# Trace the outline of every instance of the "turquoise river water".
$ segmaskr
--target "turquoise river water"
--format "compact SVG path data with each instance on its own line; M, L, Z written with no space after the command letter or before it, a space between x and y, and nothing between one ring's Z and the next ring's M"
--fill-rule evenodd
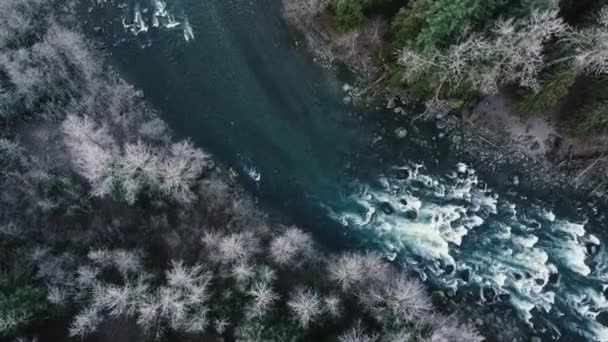
M156 108L178 136L188 137L238 173L245 187L265 205L279 211L330 245L345 235L363 245L380 250L390 258L404 261L434 287L460 292L472 305L487 306L498 305L512 311L520 322L545 340L580 341L608 341L608 329L602 323L608 309L608 256L605 227L594 219L597 213L569 206L566 199L558 204L526 194L503 193L491 179L486 179L448 153L445 144L428 126L400 141L392 133L402 122L394 114L342 104L344 78L322 70L304 50L294 43L299 37L280 19L280 0L90 0L84 19L94 36L105 43L118 70L137 87Z

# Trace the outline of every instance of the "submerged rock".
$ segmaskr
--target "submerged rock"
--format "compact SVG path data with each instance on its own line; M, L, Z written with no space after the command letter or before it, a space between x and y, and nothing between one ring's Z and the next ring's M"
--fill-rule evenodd
M520 181L518 176L514 176L512 179L512 184L515 186L519 185Z
M437 129L442 131L446 129L447 127L447 122L445 120L441 119L440 119L436 121L435 125Z
M459 271L459 277L466 282L469 282L470 280L470 270L466 269Z
M589 255L593 255L597 253L598 249L598 246L594 244L589 242L590 243L586 243L586 248L587 252Z
M415 220L418 218L418 214L416 210L409 210L405 213L405 217L410 220L414 221Z
M454 272L455 268L454 265L450 265L452 264L445 266L445 274L449 275L450 274L453 272Z
M548 279L548 283L554 285L558 283L560 278L560 275L557 273L553 273L551 274L550 274Z
M345 104L349 104L352 103L352 97L350 96L345 96L343 99L343 103Z
M398 139L402 139L406 137L407 135L407 131L406 129L402 127L399 127L395 129L395 134Z
M400 180L405 180L409 178L410 176L410 174L408 170L406 169L396 169L395 172L395 177Z
M390 203L386 202L382 202L380 206L381 211L388 215L392 215L395 211L395 210Z

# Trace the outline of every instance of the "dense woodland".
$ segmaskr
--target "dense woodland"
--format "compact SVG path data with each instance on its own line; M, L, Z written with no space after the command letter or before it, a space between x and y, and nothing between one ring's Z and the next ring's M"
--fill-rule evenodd
M376 252L346 251L336 255L316 246L311 235L296 227L285 227L274 223L225 175L220 165L215 165L211 156L187 141L173 141L166 125L146 103L142 94L114 73L103 54L81 34L73 13L78 2L43 0L1 0L0 5L0 281L0 335L2 340L27 341L89 340L94 341L192 340L217 341L338 341L342 342L403 341L482 341L476 327L460 322L456 316L436 311L422 282L407 273L407 266L394 266ZM336 18L345 28L359 24L373 8L389 4L345 1L336 4ZM462 14L474 23L478 15ZM448 40L444 32L431 35Z
M382 70L388 73L393 86L404 87L411 100L425 104L430 114L446 108L462 109L483 95L500 93L508 96L523 115L549 111L557 113L562 129L571 135L585 136L602 131L608 121L608 45L608 8L604 0L316 0L297 1L283 0L286 16L299 24L316 20L321 16L329 14L333 26L339 30L335 44L343 59L368 74L369 64L380 65ZM317 20L313 25L320 26Z

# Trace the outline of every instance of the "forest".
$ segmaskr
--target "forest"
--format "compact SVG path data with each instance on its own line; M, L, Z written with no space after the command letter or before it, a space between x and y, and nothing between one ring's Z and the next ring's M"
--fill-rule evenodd
M482 341L481 328L435 305L425 285L403 265L394 265L378 252L357 250L331 252L315 242L311 234L297 227L281 225L259 209L212 156L187 140L176 141L158 113L146 101L142 93L125 81L112 67L102 49L82 33L75 13L79 1L1 0L0 5L0 289L0 336L7 341L282 341L338 341L342 342L405 341ZM521 22L505 20L500 31L483 36L470 33L459 48L449 48L449 44L466 33L452 31L453 25L479 27L508 5L502 2L451 1L458 16L446 18L442 1L415 1L400 10L394 22L393 43L406 42L394 64L409 80L432 79L447 70L458 75L469 75L454 85L455 79L444 79L442 87L430 90L431 83L420 83L420 91L436 93L440 99L462 96L478 87L494 90L506 83L537 89L525 103L546 105L551 99L563 97L577 77L591 77L600 83L605 61L591 49L608 27L608 14L586 27L583 13L587 8L572 7L571 23L567 24L551 9L538 8L533 17ZM573 63L581 73L564 79L564 73L546 71L536 62L507 80L503 78L508 68L520 70L517 58L492 49L496 39L516 39L532 28L538 31L527 44L541 44L552 40L556 71ZM371 13L395 6L392 2L338 0L332 4L337 22L344 28L360 25ZM476 44L488 49L488 69L497 69L493 79L475 80L470 59ZM559 54L560 44L580 44L580 53L573 58ZM542 53L511 42L522 53ZM553 39L569 31L575 32L566 41ZM603 120L599 109L593 127ZM455 52L463 58L456 64Z
M333 27L338 30L333 44L338 56L373 81L384 71L393 87L403 87L412 101L425 104L429 114L448 109L463 110L485 95L501 94L507 97L521 115L545 112L554 113L563 132L573 136L583 137L601 133L608 121L607 83L608 61L608 8L604 0L332 0L318 0L296 1L285 0L285 15L298 24L306 23L318 27L323 25L319 18L328 15Z

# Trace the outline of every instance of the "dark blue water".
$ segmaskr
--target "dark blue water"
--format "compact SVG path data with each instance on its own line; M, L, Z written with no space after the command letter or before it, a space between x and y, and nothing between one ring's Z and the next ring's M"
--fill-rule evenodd
M145 0L92 2L84 19L94 35L108 45L112 60L121 73L142 91L179 137L188 137L238 173L244 185L268 207L280 211L330 245L343 243L347 240L382 250L388 257L407 262L433 285L466 294L470 302L488 306L496 302L515 311L522 322L529 322L534 332L547 339L608 341L608 333L597 317L608 308L603 292L608 287L608 261L600 226L587 221L588 214L575 208L560 211L545 202L528 197L498 193L469 167L452 158L442 140L434 137L432 130L424 127L404 140L397 140L392 132L400 125L408 125L403 118L371 108L355 108L342 103L344 79L320 69L303 49L295 45L298 34L288 29L280 18L278 0L176 0L167 4Z

